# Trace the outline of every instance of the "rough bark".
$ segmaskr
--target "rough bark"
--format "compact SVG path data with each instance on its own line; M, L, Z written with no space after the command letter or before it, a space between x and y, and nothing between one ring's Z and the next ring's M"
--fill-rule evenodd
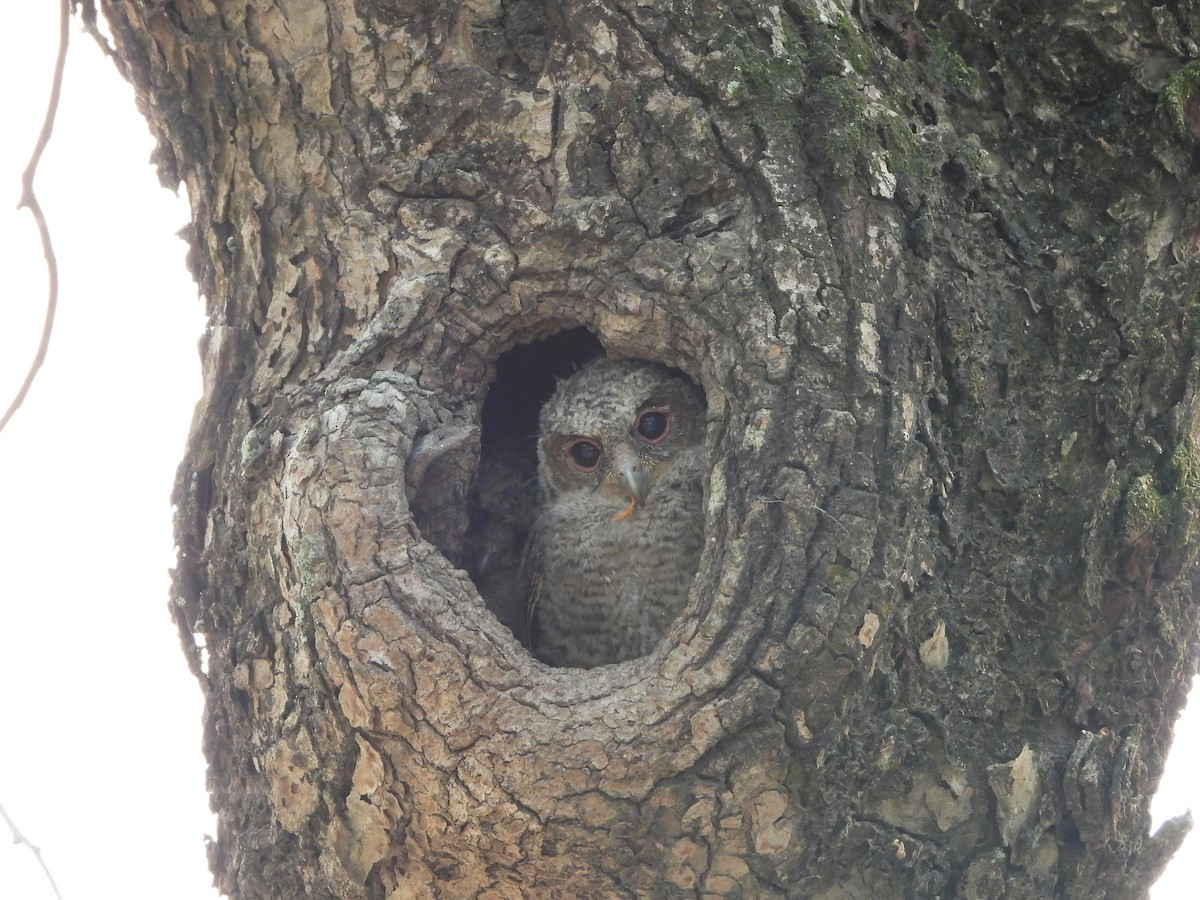
M164 180L185 183L193 204L192 263L211 309L203 351L206 387L179 480L177 614L208 698L206 748L220 832L211 857L220 888L235 897L579 896L1140 897L1186 827L1177 822L1152 839L1147 808L1195 660L1198 470L1195 71L1200 14L1193 2L849 2L281 0L100 3L159 142ZM661 360L694 376L710 404L706 547L688 608L653 655L588 671L552 669L534 660L485 608L460 563L484 400L504 351L582 325L613 354Z

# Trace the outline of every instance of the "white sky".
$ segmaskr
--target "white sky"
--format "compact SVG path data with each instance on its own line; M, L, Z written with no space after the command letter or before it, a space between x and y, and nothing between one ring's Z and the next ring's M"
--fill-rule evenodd
M202 326L202 307L184 264L185 245L174 235L187 219L186 201L160 188L148 160L153 144L130 91L87 37L73 28L62 106L36 185L55 237L62 281L58 319L48 359L22 410L0 435L0 784L0 800L28 838L40 846L66 900L93 898L213 900L203 836L216 830L204 794L200 691L188 671L166 608L173 549L169 495L200 383L196 342ZM6 33L14 38L0 58L0 81L6 90L5 137L0 143L0 244L4 249L4 276L0 290L0 412L8 406L37 345L44 310L45 274L32 217L16 210L22 172L40 124L53 63L56 3L21 3L5 7ZM1184 716L1155 807L1155 822L1200 804L1200 777L1191 771L1200 751L1200 715ZM0 899L50 900L53 896L29 850L9 843L0 822ZM1200 834L1194 833L1151 896L1156 900L1194 897L1200 875Z

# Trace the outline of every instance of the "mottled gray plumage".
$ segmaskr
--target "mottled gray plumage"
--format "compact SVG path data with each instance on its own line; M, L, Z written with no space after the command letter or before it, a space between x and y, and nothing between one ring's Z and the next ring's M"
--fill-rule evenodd
M532 648L538 657L554 665L588 667L634 658L650 652L685 604L702 544L705 405L701 392L686 379L657 364L597 360L562 383L542 409L539 436L539 476L543 498L531 536L525 562Z
M492 613L520 639L527 643L526 626L526 587L521 573L522 555L535 516L539 493L535 465L530 452L533 448L524 442L503 440L491 444L481 459L479 474L471 494L471 525L465 537L464 564Z

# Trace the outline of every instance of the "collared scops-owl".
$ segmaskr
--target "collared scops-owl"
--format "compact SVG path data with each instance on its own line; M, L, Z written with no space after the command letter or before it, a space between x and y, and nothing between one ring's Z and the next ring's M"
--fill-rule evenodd
M541 498L523 565L531 649L542 660L556 666L589 667L631 659L650 652L685 605L701 551L704 521L703 482L707 459L704 444L706 405L701 391L680 374L657 364L599 359L562 382L541 410L538 441L538 470Z

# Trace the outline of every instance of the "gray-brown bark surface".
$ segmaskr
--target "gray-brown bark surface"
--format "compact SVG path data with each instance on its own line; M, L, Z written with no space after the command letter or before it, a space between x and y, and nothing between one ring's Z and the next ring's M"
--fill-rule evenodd
M212 859L220 888L236 897L580 896L915 897L1140 897L1181 830L1151 840L1147 807L1196 658L1194 586L1200 482L1196 385L1197 213L1190 69L1200 28L1195 4L912 2L596 2L361 0L101 2L159 143L165 180L185 182L193 203L193 264L210 305L203 397L179 482L177 611L187 647L202 637L210 785L221 828ZM499 356L514 346L584 325L613 353L677 365L704 387L709 405L706 544L689 606L653 655L593 671L552 669L534 660L486 610L459 563L485 399Z

